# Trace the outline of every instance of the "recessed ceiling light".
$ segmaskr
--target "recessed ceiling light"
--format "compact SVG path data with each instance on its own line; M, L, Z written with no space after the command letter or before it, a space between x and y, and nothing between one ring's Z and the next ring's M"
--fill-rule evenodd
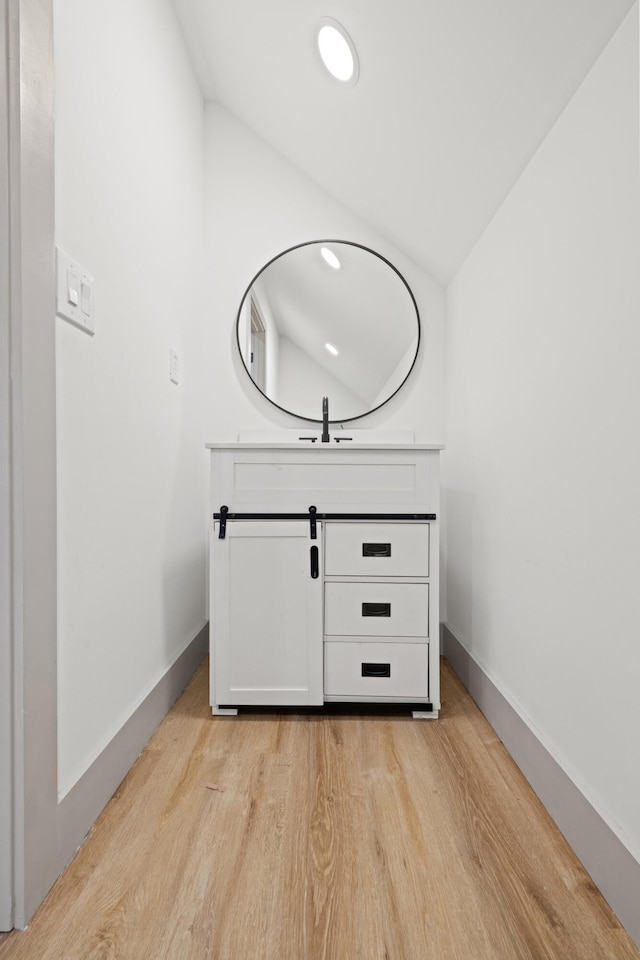
M321 255L327 264L331 267L336 270L341 270L341 263L335 253L328 248L323 246L320 250Z
M317 42L320 56L326 68L334 78L347 85L353 85L357 82L359 74L359 64L355 45L342 25L332 18L324 17L318 22L317 33Z
M339 352L333 345L329 343L325 343L325 347L329 353L330 353L335 356L337 356Z

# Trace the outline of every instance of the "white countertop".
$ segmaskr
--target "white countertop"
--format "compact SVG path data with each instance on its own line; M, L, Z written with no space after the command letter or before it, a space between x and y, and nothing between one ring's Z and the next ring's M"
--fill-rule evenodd
M386 443L364 442L352 440L344 440L337 442L332 441L327 443L305 441L291 442L214 442L205 444L207 449L241 449L302 450L323 451L346 451L350 449L367 450L378 450L382 449L397 450L432 450L436 451L444 449L445 445L441 443L422 444L412 443Z

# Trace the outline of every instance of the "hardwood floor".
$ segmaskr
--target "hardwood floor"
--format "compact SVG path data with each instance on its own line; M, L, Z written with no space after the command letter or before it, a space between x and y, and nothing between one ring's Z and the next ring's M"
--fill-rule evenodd
M0 960L329 960L639 960L640 955L544 811L494 733L445 663L443 667L443 710L439 721L416 721L399 713L242 713L238 718L210 717L204 668L169 714L105 810L84 847L55 886L26 932L13 932L0 941Z

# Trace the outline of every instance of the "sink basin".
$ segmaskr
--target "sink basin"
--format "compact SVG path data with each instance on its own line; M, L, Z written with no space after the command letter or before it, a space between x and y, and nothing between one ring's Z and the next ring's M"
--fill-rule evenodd
M350 444L414 444L414 434L412 430L342 429L336 429L330 428L330 444L342 443L346 446ZM321 444L322 430L302 428L295 429L282 429L249 431L241 431L238 436L238 442L243 443L298 443L302 445Z

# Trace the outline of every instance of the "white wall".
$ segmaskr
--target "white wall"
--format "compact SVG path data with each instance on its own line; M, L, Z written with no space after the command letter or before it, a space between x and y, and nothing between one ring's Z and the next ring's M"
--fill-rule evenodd
M215 394L217 405L224 406L216 417L215 432L208 439L212 441L234 441L240 429L266 429L274 426L295 427L299 421L280 411L263 398L249 380L238 357L235 334L236 315L247 285L268 260L288 247L307 241L332 238L354 241L370 247L389 259L405 277L416 298L423 326L421 352L409 382L403 391L381 410L357 422L362 426L413 429L419 442L441 441L444 430L444 294L441 287L396 248L337 202L218 104L206 105L208 217L207 276L209 282L207 311L215 334Z
M415 345L411 345L404 354L386 382L373 401L376 404L399 389L411 368L415 352Z
M273 394L278 404L289 410L293 409L312 419L317 419L321 414L323 396L327 395L330 399L329 415L332 408L346 412L363 410L363 401L349 390L342 382L328 374L325 368L303 351L287 337L281 337L279 352L281 360L281 369L277 391Z
M95 276L97 331L93 339L57 318L59 583L59 794L65 794L205 623L205 515L206 489L205 420L211 421L210 381L215 374L208 325L203 324L201 288L203 272L203 104L168 0L109 1L55 0L56 142L56 242ZM182 362L181 384L171 385L168 374L170 345L177 350Z
M640 576L640 213L638 135L638 31L636 6L593 68L456 277L448 292L448 417L446 462L448 535L448 626L504 693L636 857L640 857L640 727L638 720Z

